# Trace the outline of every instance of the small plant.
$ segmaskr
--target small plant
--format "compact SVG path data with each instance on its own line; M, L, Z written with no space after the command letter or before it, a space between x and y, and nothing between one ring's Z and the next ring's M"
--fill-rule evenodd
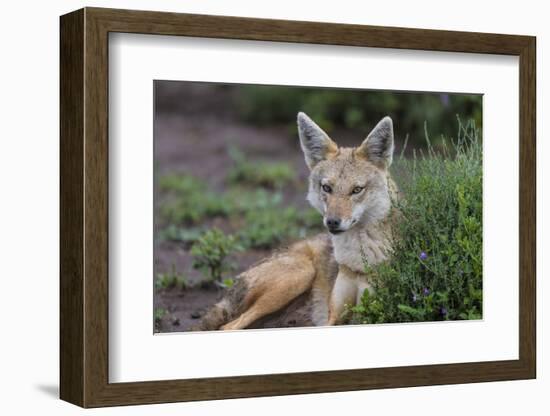
M238 184L244 184L250 186L260 186L273 189L280 189L287 184L295 179L296 175L295 171L288 163L260 162L253 162L247 161L245 156L237 147L230 147L229 152L234 164L229 171L227 178L229 183Z
M230 288L234 285L235 282L234 279L230 278L225 278L222 283L225 287Z
M400 185L405 197L395 203L402 216L395 230L396 234L391 260L386 263L372 267L366 266L374 284L373 294L365 291L359 305L349 308L351 321L357 323L372 323L472 319L480 319L482 315L482 163L481 144L473 122L464 126L459 122L459 139L442 153L437 153L429 146L428 153L409 161L400 159L397 163L405 166L409 180L403 179Z
M235 280L232 278L226 278L222 280L224 281L218 282L216 282L217 286L223 289L227 289L231 288L235 284Z
M188 286L188 282L184 275L177 273L176 269L174 264L172 264L172 268L170 272L162 273L157 274L157 278L155 280L155 288L158 290L162 289L166 289L177 288L181 290L185 290Z
M221 230L214 228L204 233L192 247L191 252L193 256L193 267L199 269L213 281L222 282L222 277L224 272L231 270L231 268L226 261L229 255L241 249L234 236L224 234Z

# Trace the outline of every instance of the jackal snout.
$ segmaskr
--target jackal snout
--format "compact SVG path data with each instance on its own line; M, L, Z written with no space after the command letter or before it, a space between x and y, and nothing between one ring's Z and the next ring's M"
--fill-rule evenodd
M340 228L341 220L340 218L333 217L329 217L324 219L325 226L328 228L329 232L334 233L332 234L341 232Z
M347 230L353 226L356 222L353 217L353 205L351 200L334 195L326 194L322 196L326 209L324 211L324 224L325 226L331 234L338 234Z

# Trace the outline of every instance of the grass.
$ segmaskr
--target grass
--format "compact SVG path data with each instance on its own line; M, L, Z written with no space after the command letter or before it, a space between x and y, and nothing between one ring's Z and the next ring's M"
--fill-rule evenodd
M161 191L175 192L178 193L185 194L198 192L202 190L204 186L204 182L190 175L182 174L171 174L160 177L159 182L159 187Z
M395 239L391 261L374 267L365 264L366 272L371 276L375 291L371 293L365 290L360 304L347 310L352 323L371 323L477 319L482 318L482 152L477 130L472 122L464 125L459 122L458 139L445 145L437 153L431 146L427 135L428 151L409 160L402 159L397 161L399 171L408 172L408 179L401 180L400 187L406 197L394 203L403 216L395 231L399 238Z
M164 194L166 198L161 207L161 214L165 221L174 224L195 224L203 221L208 218L219 216L228 216L231 212L231 204L225 198L210 190L208 190L208 186L201 180L189 174L173 174L164 176L159 179L159 188Z
M246 213L244 221L245 226L239 235L240 240L243 241L244 246L250 248L268 249L278 245L294 236L294 230L296 230L296 223L298 219L298 214L295 208L291 207L284 208L280 207L276 207L271 209L257 210L252 210Z
M302 210L298 210L294 207L283 207L278 205L266 209L258 210L251 210L246 213L244 220L245 225L242 230L238 235L244 247L249 248L268 249L273 248L289 241L305 237L315 231L320 229L322 223L320 215L313 208L307 208Z
M155 281L155 287L157 290L166 289L177 288L181 290L185 290L190 286L186 278L183 274L177 272L174 264L169 272L161 273L157 274Z
M230 147L229 150L230 157L232 158L233 164L227 175L227 179L230 184L241 184L249 186L262 187L273 189L281 189L286 185L294 181L296 177L296 173L289 163L279 162L256 161L254 162L249 161L243 152L235 147Z
M278 191L269 191L262 188L255 188L251 189L246 187L238 186L233 186L224 194L225 198L231 201L233 214L240 215L245 214L250 211L270 209L281 206L284 202L282 193Z
M168 315L168 311L166 309L162 308L155 308L154 311L154 324L155 330L156 332L160 331L162 319L167 315Z
M189 247L198 240L204 231L204 229L199 227L182 227L174 224L170 224L163 229L159 231L159 241L167 241L178 242L183 243L185 247Z
M165 203L161 209L161 213L164 218L170 222L180 224L196 224L208 218L219 216L224 217L230 215L230 207L224 200L213 194L208 193L203 195L195 194L190 194L185 197L179 197Z
M172 174L160 178L159 185L163 199L160 209L161 217L168 226L160 237L167 240L180 239L196 239L196 231L182 235L179 226L185 225L188 230L190 225L203 224L206 220L218 217L226 217L242 215L250 211L269 208L281 205L283 198L281 192L265 189L258 184L254 184L256 180L260 183L270 183L273 187L277 187L284 182L272 178L268 181L256 179L248 181L229 181L234 184L225 192L216 192L203 181L189 174Z
M159 186L164 193L166 200L161 207L161 214L166 225L159 233L159 240L183 243L186 248L196 244L207 229L203 226L205 221L218 217L225 217L235 231L236 243L245 248L270 249L291 240L304 237L320 229L322 224L319 213L311 208L298 209L285 203L282 192L264 189L258 185L250 187L242 183L234 184L226 192L215 192L207 187L202 181L190 175L183 175L169 175L160 179Z

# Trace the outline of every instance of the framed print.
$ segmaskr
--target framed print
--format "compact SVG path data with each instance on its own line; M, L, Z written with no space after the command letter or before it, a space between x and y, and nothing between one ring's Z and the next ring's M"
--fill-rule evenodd
M85 407L155 403L523 379L536 377L535 288L535 37L90 8L61 16L61 292L60 317L61 399Z

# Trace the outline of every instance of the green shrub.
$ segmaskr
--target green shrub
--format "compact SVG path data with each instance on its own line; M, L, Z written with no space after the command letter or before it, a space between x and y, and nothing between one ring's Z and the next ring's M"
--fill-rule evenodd
M464 126L459 122L458 140L438 154L430 148L427 154L408 160L396 161L405 172L409 172L409 179L402 180L400 186L405 198L395 203L403 216L394 230L399 237L395 239L391 261L373 268L366 265L366 271L372 278L375 290L371 293L365 292L359 305L349 308L350 320L355 323L371 323L474 319L482 318L482 154L481 145L475 125L471 122Z
M213 228L202 235L191 248L191 253L193 257L193 267L200 270L212 281L222 282L222 276L224 272L231 270L231 266L227 262L228 256L241 249L234 236L225 234L217 228Z
M229 152L234 164L229 171L227 178L229 183L236 184L244 184L250 186L258 186L275 189L279 189L295 179L296 174L292 166L287 163L279 162L269 162L265 161L261 162L256 161L254 162L248 161L244 154L240 150L235 147L230 147Z

